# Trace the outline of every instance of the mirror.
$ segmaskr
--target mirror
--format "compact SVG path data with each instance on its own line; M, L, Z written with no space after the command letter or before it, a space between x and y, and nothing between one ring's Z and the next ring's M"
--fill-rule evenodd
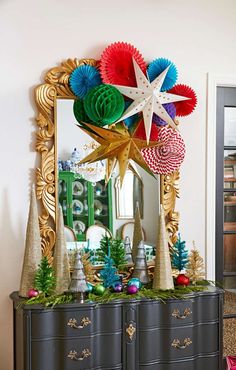
M64 185L58 182L58 170L57 165L58 157L70 155L72 150L79 145L83 147L85 143L80 129L73 125L74 118L72 112L72 108L74 96L69 87L68 82L70 75L78 66L86 64L96 65L98 61L91 59L75 59L66 59L59 65L49 70L46 74L43 83L36 88L35 92L35 96L38 113L36 119L37 126L36 141L36 149L39 154L39 166L36 170L36 187L37 197L40 202L40 212L39 219L43 254L48 256L49 261L53 254L53 249L55 244L56 232L56 220L59 198L59 191L68 191L65 187L60 190L60 185ZM170 244L175 242L178 228L179 218L179 214L175 210L176 199L179 195L179 172L177 171L171 174L160 176L160 184L148 174L140 169L139 173L142 179L143 187L143 217L142 224L145 231L147 240L154 245L156 241L157 218L160 201L164 208L166 219L166 226L170 236ZM104 183L99 184L100 190L90 189L89 193L93 196L101 194L105 189L111 196L112 202L112 206L105 209L105 212L111 216L113 233L118 232L127 220L117 218L114 203L115 197L114 176L110 185L104 188ZM59 146L67 139L71 146L66 150ZM81 209L81 203L74 202L74 210L78 213ZM73 189L77 193L81 191L81 186L77 182ZM92 183L87 183L82 187L86 191ZM102 217L100 207L98 202L97 213ZM96 221L98 215L92 219L90 216L91 223ZM86 211L87 205L82 203L82 208ZM77 230L80 230L81 226L77 221ZM81 182L80 177L75 180Z
M135 207L138 202L140 213L141 218L143 218L143 183L141 178L136 174L132 171L128 169L124 177L122 187L120 181L120 176L118 175L115 180L116 208L116 213L117 219L128 219L126 220L134 219L135 211Z
M84 242L87 238L86 236L88 228L92 225L97 225L104 226L112 232L114 236L120 236L123 225L129 220L134 220L134 212L137 201L138 202L142 219L142 223L148 243L155 246L157 221L159 212L159 181L148 174L141 168L137 166L138 173L140 177L131 170L127 170L122 187L120 187L120 180L117 167L114 172L107 186L106 187L104 179L105 171L105 161L100 161L93 164L84 165L81 167L77 165L80 159L86 156L96 145L89 135L80 129L73 113L73 99L57 99L57 136L56 141L58 169L58 201L61 205L63 210L65 224L73 229L76 235L78 241ZM86 181L90 178L90 174L97 171L103 178L98 181L93 181L94 177L91 176L91 181ZM151 223L150 220L156 220Z

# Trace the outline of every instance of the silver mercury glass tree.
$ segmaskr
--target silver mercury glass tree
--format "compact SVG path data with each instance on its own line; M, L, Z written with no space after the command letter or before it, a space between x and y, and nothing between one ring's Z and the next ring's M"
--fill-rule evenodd
M137 278L144 284L146 284L150 281L148 273L148 270L146 258L144 243L145 242L141 241L140 242L137 249L137 254L135 259L134 270L132 274L132 277Z
M73 271L70 285L69 290L70 292L75 293L76 299L78 301L81 303L84 303L84 294L88 289L87 283L86 281L86 277L83 270L83 266L79 252L78 250L76 253L74 267Z
M129 236L126 236L124 241L125 255L125 261L128 265L132 265L133 263L131 247L131 244Z

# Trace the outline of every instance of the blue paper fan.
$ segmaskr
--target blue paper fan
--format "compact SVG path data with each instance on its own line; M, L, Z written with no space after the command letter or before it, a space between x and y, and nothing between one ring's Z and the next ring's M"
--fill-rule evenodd
M84 65L77 67L71 74L69 80L70 87L73 93L78 97L82 99L83 99L89 90L94 87L102 83L101 78L99 72L95 67L88 65Z
M163 83L162 86L161 91L165 91L171 89L175 84L177 80L178 74L176 67L171 61L165 58L158 58L151 62L148 67L147 72L149 78L151 82L157 77L169 66L170 66Z

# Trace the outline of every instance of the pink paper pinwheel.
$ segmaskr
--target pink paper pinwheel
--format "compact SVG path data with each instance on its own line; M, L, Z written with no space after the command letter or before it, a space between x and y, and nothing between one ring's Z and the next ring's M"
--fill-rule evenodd
M184 159L185 153L185 145L183 140L179 132L168 127L164 127L159 129L159 135L158 142L162 144L161 146L145 148L141 151L144 159L153 173L160 174L167 174L171 173L179 168Z

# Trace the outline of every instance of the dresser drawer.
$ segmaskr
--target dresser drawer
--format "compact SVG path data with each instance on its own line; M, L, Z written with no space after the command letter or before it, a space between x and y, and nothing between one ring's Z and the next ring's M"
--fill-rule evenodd
M207 357L198 357L182 361L176 362L170 362L166 363L160 362L142 364L142 362L139 367L139 370L222 370L223 368L221 363L219 359L219 355L218 353L214 353Z
M59 310L55 309L32 312L31 319L31 334L33 339L38 338L66 337L88 336L93 334L95 329L94 325L96 318L95 310Z
M31 354L32 361L30 370L77 370L106 369L110 370L114 368L121 368L122 360L121 346L122 338L122 333L117 333L112 336L104 334L102 335L96 335L90 338L76 338L67 339L35 340L31 342Z
M162 360L163 362L173 360L173 361L187 357L191 357L199 355L204 355L219 351L219 329L218 324L201 324L177 328L161 329L156 328L152 329L140 330L140 340L139 344L140 350L140 362L143 363Z
M165 303L157 301L150 301L144 302L139 306L140 328L142 329L158 327L172 327L183 326L194 323L205 322L211 322L218 321L219 314L219 310L218 297L214 296L206 297L202 296L191 299L175 300L170 300Z
M72 310L68 309L66 310L54 309L38 311L32 311L31 318L31 334L33 339L41 338L64 337L81 337L93 335L97 333L112 333L121 330L122 324L121 322L122 318L122 314L120 306L110 308L108 315L107 310L103 305L96 307L92 307L92 309L82 309Z

